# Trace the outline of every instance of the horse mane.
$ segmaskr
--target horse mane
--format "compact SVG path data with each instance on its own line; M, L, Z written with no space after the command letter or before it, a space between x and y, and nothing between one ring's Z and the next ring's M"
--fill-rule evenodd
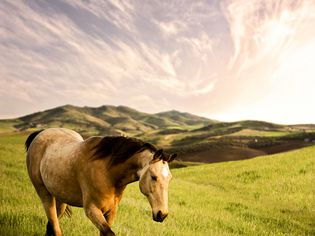
M110 158L109 162L109 166L117 165L117 164L125 162L127 160L135 154L142 151L146 150L150 151L154 153L158 150L151 144L145 142L139 139L129 137L119 136L105 136L93 147L94 151L92 157L94 160L97 159Z

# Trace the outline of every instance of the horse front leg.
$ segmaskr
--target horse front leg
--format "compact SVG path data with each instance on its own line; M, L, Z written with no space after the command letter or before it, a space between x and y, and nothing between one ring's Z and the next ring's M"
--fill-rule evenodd
M89 206L84 206L85 214L100 231L100 235L103 236L115 236L115 234L111 229L103 214L101 210L94 205L87 205Z
M116 206L112 209L106 214L104 216L107 222L110 227L113 225L113 222L117 212L117 206Z

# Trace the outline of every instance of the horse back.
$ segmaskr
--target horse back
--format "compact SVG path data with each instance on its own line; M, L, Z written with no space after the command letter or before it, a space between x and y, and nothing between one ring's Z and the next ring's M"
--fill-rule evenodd
M50 128L48 129L34 132L28 137L25 144L27 151L27 163L29 167L29 165L36 166L36 163L41 161L44 157L51 147L60 145L60 148L64 147L65 144L76 143L83 141L83 137L74 131L68 129L62 128Z

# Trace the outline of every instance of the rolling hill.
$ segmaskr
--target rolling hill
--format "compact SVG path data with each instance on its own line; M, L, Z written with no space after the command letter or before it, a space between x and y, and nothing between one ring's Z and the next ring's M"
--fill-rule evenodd
M10 130L21 131L30 130L35 128L62 127L71 128L77 130L85 135L97 134L108 135L113 134L136 135L145 133L151 131L176 127L184 127L188 129L192 127L203 127L204 125L208 125L214 122L208 119L185 113L174 111L152 114L144 113L125 106L103 106L95 108L91 107L78 107L70 105L63 106L32 114L15 119L9 120L2 120L0 122L4 128L6 123L10 128Z
M221 122L174 110L152 114L141 112L125 106L114 106L106 105L98 107L79 107L70 105L66 105L44 111L35 113L15 119L4 120L0 120L0 134L17 133L28 133L35 130L53 127L63 127L73 129L80 133L85 137L93 135L120 135L133 136L147 141L164 148L171 152L176 152L180 154L180 158L185 161L204 162L216 162L245 159L261 155L277 153L315 144L315 125L310 124L298 125L282 125L259 121L248 120L235 122Z

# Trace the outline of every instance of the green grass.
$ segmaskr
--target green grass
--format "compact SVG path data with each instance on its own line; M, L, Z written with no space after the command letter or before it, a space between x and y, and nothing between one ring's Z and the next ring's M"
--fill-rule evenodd
M11 119L13 120L4 120L0 121L0 135L3 134L11 133L16 131L16 128L13 126L19 123L18 122L16 119Z
M280 235L315 235L315 198L314 192L315 146L291 152L270 156L266 156L244 161L233 162L194 166L172 170L173 176L169 191L170 199L169 207L170 213L167 219L162 224L152 221L149 203L141 194L136 183L129 185L123 197L113 229L119 235ZM0 235L43 235L45 230L46 218L40 202L27 175L25 163L24 142L25 136L10 135L12 136L0 136ZM72 218L62 218L61 225L64 235L98 235L97 231L90 221L86 218L82 209L73 208L74 213Z
M243 129L243 130L227 135L228 136L239 136L260 137L280 137L292 134L290 132L278 131L263 131L259 130Z

